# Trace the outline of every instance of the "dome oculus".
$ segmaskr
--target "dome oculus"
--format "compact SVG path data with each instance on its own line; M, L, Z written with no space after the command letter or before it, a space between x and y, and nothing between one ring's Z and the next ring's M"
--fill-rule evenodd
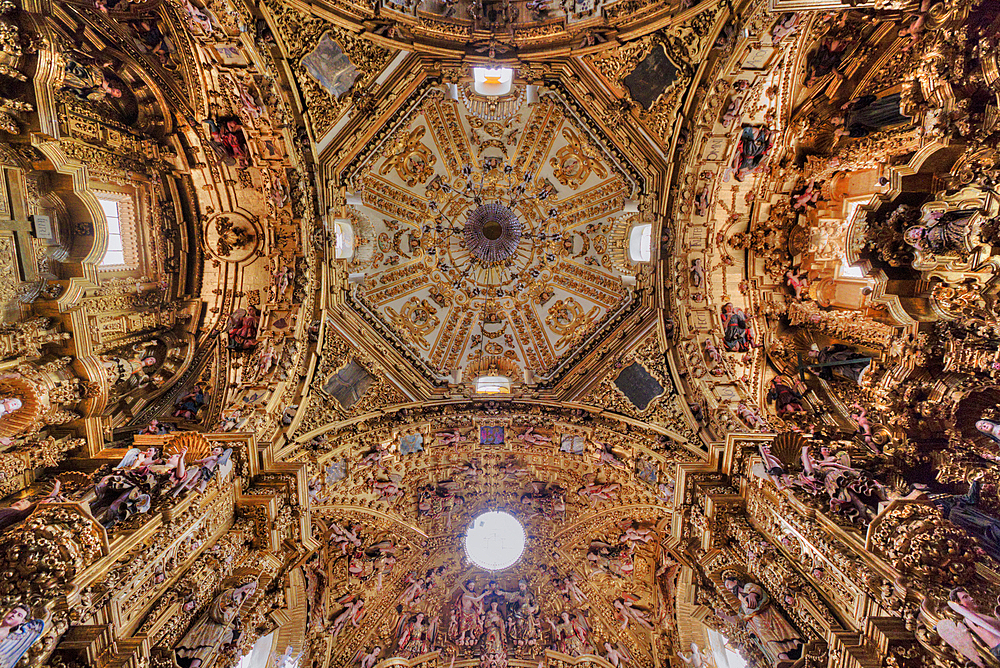
M466 535L465 542L467 556L476 565L484 569L494 571L504 570L518 561L523 552L525 544L525 532L519 521L510 514L500 511L492 511L481 514L475 518Z

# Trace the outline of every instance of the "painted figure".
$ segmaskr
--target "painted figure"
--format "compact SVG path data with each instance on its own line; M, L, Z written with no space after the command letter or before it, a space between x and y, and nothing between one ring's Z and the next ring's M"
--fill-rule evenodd
M173 413L173 417L178 417L190 421L196 421L197 415L199 411L205 402L205 397L200 384L196 384L193 388L179 399L175 405L175 409Z
M874 95L866 95L850 101L842 106L844 114L831 119L832 123L836 126L835 137L847 136L853 138L859 138L892 126L909 123L912 119L900 113L901 93L895 93L879 98Z

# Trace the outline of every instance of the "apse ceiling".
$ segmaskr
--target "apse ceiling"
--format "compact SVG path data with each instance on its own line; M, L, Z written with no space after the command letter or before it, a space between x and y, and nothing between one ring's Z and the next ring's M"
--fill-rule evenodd
M426 88L393 123L383 142L370 144L348 175L348 211L357 238L347 302L362 316L404 346L432 380L471 379L488 372L535 384L550 382L574 356L601 339L604 332L638 305L635 277L642 267L628 258L627 236L640 219L635 201L642 189L633 169L556 90L519 84L499 99L475 94L472 82Z

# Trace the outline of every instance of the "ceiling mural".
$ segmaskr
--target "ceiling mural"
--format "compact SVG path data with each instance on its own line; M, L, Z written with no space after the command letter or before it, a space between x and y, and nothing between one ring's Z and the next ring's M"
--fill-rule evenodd
M556 378L564 361L582 348L589 347L636 305L635 276L642 268L627 258L627 235L641 218L628 210L640 187L555 91L532 87L530 102L524 85L514 92L518 99L495 117L481 111L476 101L483 99L466 84L457 100L446 87L428 90L365 165L347 177L353 197L348 214L362 222L366 237L348 271L357 277L347 299L359 312L389 328L395 338L410 350L436 382L460 374L469 381L480 375L505 375L522 382L545 383Z

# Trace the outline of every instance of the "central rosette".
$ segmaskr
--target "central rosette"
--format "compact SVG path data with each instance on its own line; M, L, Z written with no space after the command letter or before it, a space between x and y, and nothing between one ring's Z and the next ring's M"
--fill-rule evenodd
M489 264L496 264L511 258L516 252L522 236L522 224L514 212L497 202L490 202L479 206L470 212L464 227L466 246L470 253L483 262Z

